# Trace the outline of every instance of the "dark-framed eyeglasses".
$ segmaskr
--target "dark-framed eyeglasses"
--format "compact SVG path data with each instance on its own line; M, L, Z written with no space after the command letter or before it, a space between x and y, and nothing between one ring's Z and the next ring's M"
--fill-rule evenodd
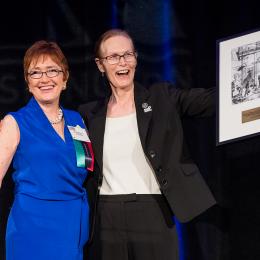
M40 79L43 75L45 73L47 77L51 78L56 77L62 72L63 74L63 71L62 70L54 69L50 69L46 71L39 71L37 70L29 72L28 73L29 76L34 79Z
M104 57L99 58L102 59L106 60L108 64L113 65L119 63L120 59L123 58L125 62L132 62L136 60L137 54L136 52L127 52L121 55L117 54L115 54Z

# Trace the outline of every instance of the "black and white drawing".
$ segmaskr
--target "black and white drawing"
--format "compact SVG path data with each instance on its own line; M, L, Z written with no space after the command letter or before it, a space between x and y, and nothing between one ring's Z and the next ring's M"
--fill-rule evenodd
M231 54L231 62L232 68L231 95L233 104L237 104L243 102L260 98L260 41L249 44L244 45L237 48L232 49Z

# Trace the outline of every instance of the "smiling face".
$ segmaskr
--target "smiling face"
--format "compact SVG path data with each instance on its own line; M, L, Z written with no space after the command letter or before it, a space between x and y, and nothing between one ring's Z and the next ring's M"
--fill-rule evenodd
M64 78L63 72L61 72L55 77L50 78L45 74L47 73L43 73L42 77L38 79L35 79L28 76L27 81L29 90L37 101L40 103L59 103L60 94L66 85L66 80ZM43 55L36 60L32 60L29 66L28 73L30 74L33 72L45 72L53 69L58 70L62 70L62 68L56 63L47 55L43 56Z
M101 44L100 49L100 53L102 58L97 58L96 61L98 67L100 71L105 73L112 88L128 89L134 87L134 80L135 70L137 63L136 58L132 59L132 61L125 61L124 57L120 57L119 63L115 64L109 64L107 59L101 59L108 56L123 55L127 53L131 53L135 52L132 41L128 38L122 35L117 35L111 37L107 39Z

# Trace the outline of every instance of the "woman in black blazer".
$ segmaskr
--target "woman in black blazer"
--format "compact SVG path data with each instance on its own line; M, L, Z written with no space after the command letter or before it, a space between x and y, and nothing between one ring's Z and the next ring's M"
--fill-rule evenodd
M214 114L214 107L213 94L211 90L199 89L179 90L166 83L155 84L148 89L135 82L134 78L137 61L137 55L131 38L126 31L114 29L106 32L102 35L96 45L95 61L101 73L106 76L111 88L111 96L103 100L93 102L80 106L79 110L87 122L96 159L95 172L88 182L90 201L94 201L93 208L98 207L94 218L95 228L94 238L88 249L89 259L117 260L131 259L178 260L178 242L176 229L173 216L183 223L189 221L216 203L215 200L200 174L199 170L187 153L184 144L181 117L186 116L202 117Z

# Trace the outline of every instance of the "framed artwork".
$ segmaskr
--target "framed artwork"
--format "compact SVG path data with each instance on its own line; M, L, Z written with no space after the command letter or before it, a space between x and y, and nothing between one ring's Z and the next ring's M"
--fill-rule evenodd
M217 145L218 145L260 134L260 30L251 32L223 39L217 41L217 64L218 98L217 107Z

